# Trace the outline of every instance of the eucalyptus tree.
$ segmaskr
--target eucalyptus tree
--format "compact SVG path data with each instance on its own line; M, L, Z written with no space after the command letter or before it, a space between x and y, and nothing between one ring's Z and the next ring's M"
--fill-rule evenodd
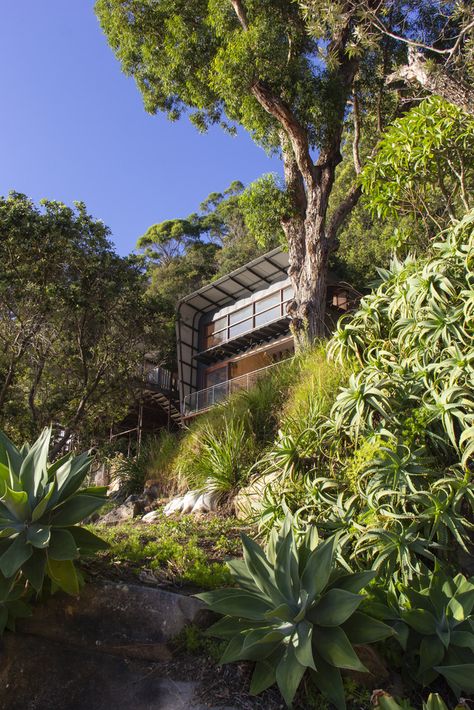
M282 156L288 205L280 221L288 241L291 278L296 296L289 309L298 346L323 335L328 263L331 252L337 248L337 233L361 194L356 181L327 216L331 193L345 142L353 137L356 172L360 170L359 142L366 141L369 153L378 131L369 116L376 107L380 118L392 107L391 99L378 89L399 52L397 41L385 36L368 44L359 39L360 14L354 2L328 3L322 0L312 3L311 17L303 3L274 0L197 0L192 3L176 0L97 0L96 10L100 23L126 74L134 76L149 113L165 112L173 121L186 113L200 131L217 122L229 130L237 124L247 130L258 144ZM384 14L386 2L368 0L371 11ZM406 8L401 2L392 22L399 22Z
M387 77L387 84L401 86L424 91L443 98L474 116L474 89L472 83L474 76L474 10L472 2L460 0L453 2L449 0L414 0L411 15L407 15L408 20L393 27L393 14L399 4L397 0L385 3L385 13L374 12L370 2L366 0L357 0L360 19L360 36L364 35L366 43L385 35L406 45L407 51L406 61ZM303 3L310 13L318 10L318 0L308 0Z

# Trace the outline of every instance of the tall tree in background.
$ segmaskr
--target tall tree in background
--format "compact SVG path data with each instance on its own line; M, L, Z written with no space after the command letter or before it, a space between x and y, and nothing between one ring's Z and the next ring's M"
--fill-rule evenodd
M59 453L71 437L85 436L88 440L104 433L113 421L121 418L130 404L133 387L140 372L144 351L160 339L160 315L145 294L146 281L137 260L118 257L109 241L109 230L102 222L92 219L81 202L73 210L58 202L45 201L39 209L24 195L12 193L8 198L0 198L0 398L0 427L20 438L36 436L43 427L53 422L56 441L53 454Z

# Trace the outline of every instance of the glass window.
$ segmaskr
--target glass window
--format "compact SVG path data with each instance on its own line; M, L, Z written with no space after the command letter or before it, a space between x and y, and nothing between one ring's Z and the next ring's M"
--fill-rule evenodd
M230 327L229 332L230 330L230 338L236 337L253 329L253 317L239 323Z
M259 313L279 304L280 304L281 300L281 291L276 291L275 293L271 294L260 300L255 303L255 312Z
M207 349L227 340L227 316L225 316L203 326L203 349Z
M247 319L253 315L253 304L244 307L234 312L229 315L229 319L230 325L232 325Z
M292 286L288 286L283 289L283 301L287 301L293 299L293 288Z
M255 316L255 327L261 326L272 321L276 320L281 317L281 305L279 305L274 307L269 310L259 314Z

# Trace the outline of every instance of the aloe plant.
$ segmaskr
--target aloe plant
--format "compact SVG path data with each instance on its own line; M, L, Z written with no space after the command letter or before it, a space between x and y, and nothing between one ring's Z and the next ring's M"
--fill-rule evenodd
M412 585L404 587L398 602L397 636L405 652L404 659L408 670L416 682L424 686L430 685L441 673L457 697L464 691L470 693L474 692L474 578L468 580L461 574L449 579L442 571L438 571L423 580L419 589ZM397 615L392 609L389 615L392 623Z
M87 453L76 457L68 455L53 463L48 463L48 453L52 429L45 429L32 446L24 445L20 450L0 431L0 571L6 579L14 579L20 573L38 593L42 588L45 575L51 579L53 589L58 588L74 595L79 591L80 577L72 561L81 554L107 547L105 543L90 532L75 525L104 505L106 488L96 487L80 488L89 470L92 459Z
M305 672L309 670L316 686L339 709L345 708L341 668L367 672L354 649L354 644L372 643L390 636L393 632L389 626L358 610L364 597L360 593L376 574L372 570L348 575L335 566L336 536L318 544L316 529L312 527L298 544L292 529L291 519L288 515L281 530L272 532L266 552L248 537L243 536L244 559L228 563L237 587L197 595L214 611L225 616L209 629L209 634L229 641L221 660L226 663L244 659L256 661L250 687L252 694L258 694L276 682L286 703L290 706Z

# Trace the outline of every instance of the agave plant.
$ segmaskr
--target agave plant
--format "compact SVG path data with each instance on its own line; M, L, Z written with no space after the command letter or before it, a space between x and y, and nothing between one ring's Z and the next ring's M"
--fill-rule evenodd
M461 574L449 579L442 571L437 571L430 576L422 579L419 590L413 585L405 586L398 600L399 610L399 623L405 626L405 630L399 626L398 638L405 652L404 658L408 671L417 682L424 686L431 684L441 673L457 697L464 691L470 693L474 691L474 578L468 580Z
M407 700L398 701L389 694L382 691L376 691L374 699L375 700L374 705L382 710L414 710ZM430 694L426 702L423 701L422 710L449 710L448 707L442 698L438 693L430 693ZM455 707L454 710L465 710L466 705L461 703Z
M20 582L17 578L7 579L0 575L0 636L6 628L10 630L15 630L15 620L18 618L23 618L31 615L31 608L26 602L24 598L25 592L25 585Z
M89 470L92 459L86 453L76 457L68 455L53 463L48 463L48 453L51 434L51 429L45 429L32 446L25 445L20 450L0 431L0 572L8 579L14 579L20 572L38 593L42 588L45 575L49 577L53 586L75 595L79 589L80 579L72 561L81 553L91 552L108 546L88 530L79 528L75 525L104 505L106 488L94 487L80 488Z
M376 574L372 570L348 575L335 566L336 540L334 536L319 544L315 527L310 529L298 543L292 529L291 520L288 515L280 531L272 531L266 552L252 540L243 535L244 559L228 563L237 587L197 595L214 611L226 615L209 629L209 634L229 641L221 660L225 663L244 659L256 661L251 683L251 693L258 694L276 682L289 707L305 673L308 669L316 686L339 709L345 708L341 668L367 672L354 649L354 644L372 643L390 636L393 632L389 626L358 610L363 598L360 592Z

